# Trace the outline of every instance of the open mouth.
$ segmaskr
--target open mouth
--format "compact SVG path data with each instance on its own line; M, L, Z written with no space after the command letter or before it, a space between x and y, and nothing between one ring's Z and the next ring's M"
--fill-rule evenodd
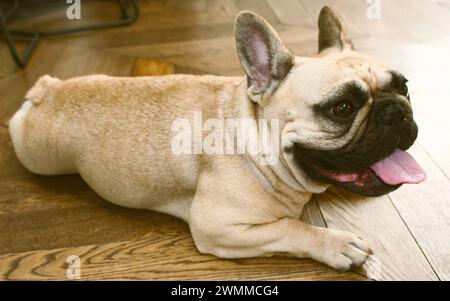
M323 166L318 160L311 157L305 152L302 154L301 163L310 177L317 181L324 183L337 185L353 192L368 196L376 196L383 195L392 191L404 184L418 184L426 179L426 174L424 171L412 156L404 150L396 149L393 153L385 158L366 167L353 171L342 171L330 169Z

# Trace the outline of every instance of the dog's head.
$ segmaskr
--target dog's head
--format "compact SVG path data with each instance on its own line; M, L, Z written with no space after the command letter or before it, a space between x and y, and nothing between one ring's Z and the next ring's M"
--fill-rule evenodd
M328 7L323 7L319 17L319 51L315 57L296 57L283 43L272 27L262 18L250 12L241 12L236 19L235 30L237 49L247 80L247 96L259 106L260 118L279 119L282 125L281 144L289 167L306 175L305 179L314 183L333 184L364 195L381 195L394 190L404 183L417 183L425 179L425 173L410 155L405 152L415 141L418 131L413 115L406 79L400 72L391 69L370 57L354 51L339 17Z

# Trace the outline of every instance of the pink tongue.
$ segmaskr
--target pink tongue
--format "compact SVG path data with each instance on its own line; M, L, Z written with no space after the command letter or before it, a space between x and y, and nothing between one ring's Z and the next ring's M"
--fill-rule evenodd
M370 167L385 183L391 185L395 185L405 183L418 184L426 179L426 174L424 171L411 155L405 151L399 150L401 149L396 149L393 154L386 158L374 164Z

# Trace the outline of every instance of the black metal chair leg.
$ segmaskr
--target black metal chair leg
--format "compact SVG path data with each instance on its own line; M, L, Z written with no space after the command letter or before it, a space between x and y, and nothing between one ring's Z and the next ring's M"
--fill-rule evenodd
M75 33L92 30L102 29L120 26L130 25L138 19L140 12L138 0L116 0L120 7L123 18L121 19L101 24L81 26L75 28L45 32L41 31L36 32L20 30L8 30L7 24L8 18L17 7L16 7L5 16L1 8L0 9L0 28L3 32L4 38L12 56L17 65L24 68L29 60L32 53L41 37L47 37ZM21 56L20 56L14 43L13 36L22 38L31 39L31 41Z
M12 36L7 27L6 18L1 9L0 10L0 28L2 29L5 39L7 47L8 47L12 57L15 62L19 67L24 68L28 62L33 51L36 46L38 41L40 37L39 34L34 34L31 41L24 51L22 55L19 54L13 40Z

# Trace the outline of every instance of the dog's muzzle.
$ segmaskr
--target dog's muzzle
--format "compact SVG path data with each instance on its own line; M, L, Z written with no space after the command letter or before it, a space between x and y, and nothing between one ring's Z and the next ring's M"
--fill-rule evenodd
M405 150L409 148L413 144L417 137L418 132L418 128L413 118L412 110L409 102L402 98L396 97L383 97L374 101L372 112L372 118L380 127L387 127L394 131L392 135L398 134L399 139L398 144L398 148Z

